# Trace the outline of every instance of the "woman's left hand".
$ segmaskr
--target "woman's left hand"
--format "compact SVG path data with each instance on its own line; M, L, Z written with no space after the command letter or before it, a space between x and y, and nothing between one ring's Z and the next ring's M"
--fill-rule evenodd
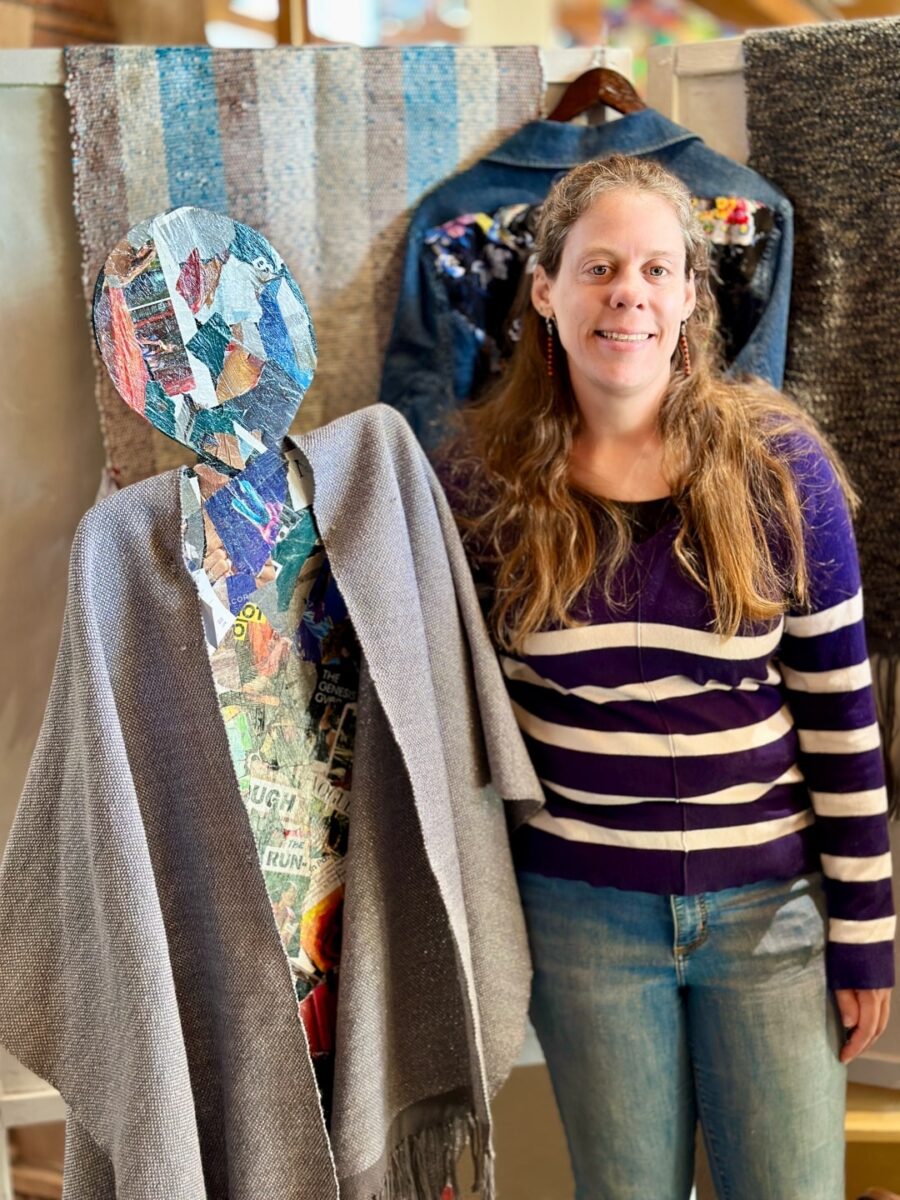
M880 1037L887 1025L890 1011L891 988L876 989L835 989L835 996L842 1023L846 1031L853 1031L840 1052L840 1062L847 1064L869 1047Z

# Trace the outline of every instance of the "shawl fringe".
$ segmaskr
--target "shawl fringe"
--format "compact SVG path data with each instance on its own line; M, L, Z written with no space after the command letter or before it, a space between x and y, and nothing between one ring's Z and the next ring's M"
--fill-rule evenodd
M380 1191L372 1194L371 1200L456 1200L462 1195L457 1170L460 1157L466 1146L470 1149L474 1172L473 1192L480 1194L483 1200L496 1200L493 1148L488 1124L479 1120L472 1114L451 1117L440 1125L429 1126L403 1139L392 1153L384 1183Z

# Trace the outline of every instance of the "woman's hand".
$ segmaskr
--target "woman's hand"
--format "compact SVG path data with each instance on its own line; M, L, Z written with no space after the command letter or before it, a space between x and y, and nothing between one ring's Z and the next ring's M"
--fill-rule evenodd
M837 989L834 993L844 1029L853 1032L840 1052L840 1062L847 1064L873 1044L881 1036L888 1022L890 1011L891 988L876 989Z

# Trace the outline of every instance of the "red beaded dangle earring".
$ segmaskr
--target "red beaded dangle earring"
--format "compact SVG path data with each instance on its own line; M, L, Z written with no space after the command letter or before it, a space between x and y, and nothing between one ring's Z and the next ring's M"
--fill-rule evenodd
M682 321L679 342L680 351L682 356L684 373L686 377L690 377L692 372L690 353L689 346L686 334L686 321Z
M546 331L546 351L547 375L552 379L554 375L554 324L551 316L545 317Z

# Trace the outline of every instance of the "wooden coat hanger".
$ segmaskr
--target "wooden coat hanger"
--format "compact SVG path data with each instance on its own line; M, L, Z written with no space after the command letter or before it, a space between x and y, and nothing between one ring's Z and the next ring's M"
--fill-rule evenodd
M628 80L621 74L611 69L599 67L585 72L569 84L560 100L548 117L551 121L567 122L582 114L595 105L604 104L623 114L635 113L648 107Z

